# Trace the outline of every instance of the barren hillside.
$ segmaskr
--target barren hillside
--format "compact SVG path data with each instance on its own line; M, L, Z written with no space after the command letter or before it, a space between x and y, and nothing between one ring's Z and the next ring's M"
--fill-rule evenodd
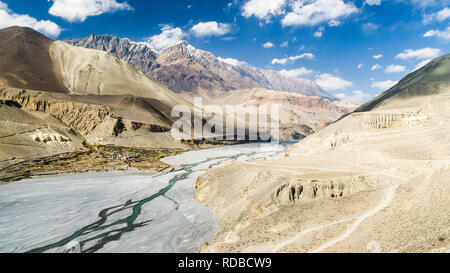
M52 40L29 28L15 27L0 30L0 86L7 86L27 89L44 90L51 92L67 93L68 89L60 83L57 73L53 68L52 59L50 55L49 49L53 42Z
M78 149L82 140L94 143L110 144L131 147L168 148L187 147L171 137L170 130L175 118L171 116L171 110L176 104L192 108L189 103L164 86L150 79L129 64L105 52L75 47L62 42L54 41L29 28L12 27L0 31L0 100L2 104L0 133L2 137L1 146L2 161L6 164L22 159L27 159L72 151Z
M203 248L202 252L437 252L447 250L450 243L450 202L448 177L450 173L450 89L448 84L450 63L448 55L437 59L407 78L375 100L377 107L372 102L360 108L374 110L354 113L321 131L301 141L293 147L284 159L249 163L228 163L209 171L197 181L197 198L216 212L224 228L209 245ZM435 86L439 87L435 89L423 89Z

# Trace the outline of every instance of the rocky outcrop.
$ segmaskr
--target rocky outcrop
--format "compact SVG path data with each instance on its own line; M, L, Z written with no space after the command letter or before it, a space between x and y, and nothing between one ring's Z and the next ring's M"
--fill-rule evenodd
M373 128L379 129L395 127L394 126L409 115L405 114L407 113L364 113L366 114L360 115L355 114L355 116L358 116L363 119L364 124L368 127Z
M34 141L38 142L42 142L47 144L52 142L60 144L67 144L71 142L71 139L67 137L57 133L47 133L40 131L38 132L37 132L31 136Z
M170 135L171 124L169 120L165 122L153 117L154 112L154 108L139 108L135 105L131 107L127 104L122 106L115 101L123 102L124 98L119 97L107 104L101 96L81 96L62 94L55 95L50 93L9 88L0 88L0 100L2 104L11 105L22 108L32 113L41 113L58 121L68 127L75 133L93 142L101 142L109 139L114 142L116 138L125 136L129 138L138 135L165 134L165 137L172 139ZM125 146L127 145L134 146L132 142L128 143L121 143ZM43 137L38 137L41 141ZM53 139L52 135L49 139Z
M313 200L313 199L328 198L337 198L348 197L358 193L377 190L382 187L380 181L384 178L372 175L357 175L359 176L338 177L333 179L321 180L301 180L289 183L286 183L277 188L272 197L274 201L281 205L292 205Z
M0 91L0 99L12 101L25 108L31 111L36 111L52 115L81 135L86 136L93 131L96 127L107 119L118 119L110 111L107 107L96 105L91 105L68 101L56 100L40 97L43 93L35 92L29 92L3 88Z
M427 120L431 118L430 114L418 112L413 112L403 111L405 112L397 111L372 111L374 112L354 113L353 117L362 121L362 122L366 128L384 129L396 127L412 126L418 124Z

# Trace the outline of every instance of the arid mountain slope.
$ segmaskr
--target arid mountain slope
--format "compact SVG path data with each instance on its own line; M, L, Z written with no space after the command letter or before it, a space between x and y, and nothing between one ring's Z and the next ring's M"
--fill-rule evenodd
M7 86L27 89L46 90L50 92L67 93L68 89L59 81L57 73L53 68L52 61L49 51L49 49L53 42L52 40L29 28L15 27L12 27L0 30L0 86Z
M82 139L92 143L112 144L129 147L174 148L187 147L171 137L170 130L175 118L171 116L171 110L176 105L184 105L192 110L192 105L166 87L152 80L126 62L106 52L75 47L59 41L53 41L30 28L11 27L0 31L0 51L0 99L3 103L0 118L4 122L0 129L3 139L1 153L8 158L21 158L25 155L30 156L45 156L70 151L78 148ZM42 138L57 139L55 143L51 141L42 142ZM65 139L64 143L58 140L60 136ZM55 123L62 129L55 130ZM8 111L17 113L11 116Z
M50 53L56 70L60 80L71 93L82 95L130 95L138 97L153 99L166 107L171 109L175 105L188 103L164 86L159 84L145 76L144 74L125 62L105 52L75 47L59 41L55 41L50 47ZM171 114L166 109L165 114Z
M284 77L280 73L273 71L260 70L244 65L232 65L224 62L209 52L197 49L186 42L183 42L158 52L154 51L143 43L138 43L108 35L91 35L86 38L66 40L67 43L78 46L95 49L103 50L115 55L131 64L151 78L166 85L176 92L207 93L211 94L233 90L254 88L258 87L267 89L294 92L310 96L318 96L331 99L335 99L309 80Z
M0 57L0 63L3 67L0 76L3 86L13 87L51 92L70 93L85 95L89 94L98 95L130 95L154 99L171 107L178 104L188 104L166 87L150 79L132 66L114 56L101 51L84 49L79 47L75 47L59 41L53 41L32 29L19 27L12 27L0 31L2 50Z
M379 96L368 102L356 110L358 112L363 112L378 109L387 109L401 107L408 107L409 104L414 105L418 103L416 100L420 100L422 97L434 95L448 95L450 92L450 53L439 58L435 59L425 66L412 73L406 77L395 86L390 89Z
M197 198L216 212L224 229L201 251L208 252L436 252L448 250L450 243L450 202L448 177L450 173L450 105L449 88L446 81L450 76L445 56L432 62L407 78L411 85L403 89L405 81L379 97L384 97L372 111L353 113L317 133L302 140L291 149L284 159L246 163L228 163L209 171L197 181ZM427 86L439 86L439 91L421 89ZM404 90L395 95L387 96L393 90ZM442 80L434 81L437 74Z
M307 96L295 93L269 90L261 88L230 91L224 94L215 97L203 96L203 105L224 105L228 105L248 107L268 107L268 109L273 105L278 105L279 109L280 127L281 139L286 140L301 139L319 130L325 124L333 122L342 116L351 112L356 108L349 108L337 105L337 102L332 102L324 98L313 96ZM186 100L190 101L193 99L186 96Z

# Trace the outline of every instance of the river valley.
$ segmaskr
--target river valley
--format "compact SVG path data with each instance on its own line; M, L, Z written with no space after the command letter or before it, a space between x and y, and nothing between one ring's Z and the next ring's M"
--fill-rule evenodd
M141 252L150 253L173 252L195 252L204 244L210 241L220 229L216 218L210 210L194 199L196 179L208 169L228 161L250 161L280 158L293 143L285 142L278 144L247 144L192 151L161 160L173 166L179 166L175 172L152 174L136 171L75 174L30 179L0 186L0 252L58 252Z

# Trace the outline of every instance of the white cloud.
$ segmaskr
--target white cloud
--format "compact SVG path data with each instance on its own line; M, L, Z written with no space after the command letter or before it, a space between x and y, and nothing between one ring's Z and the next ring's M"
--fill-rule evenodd
M419 49L417 50L407 49L403 52L398 54L395 58L404 60L411 59L419 59L417 60L424 59L430 59L438 57L440 55L441 51L440 49L432 48L426 47L428 48Z
M314 57L315 56L311 53L305 53L300 55L294 56L293 56L285 58L278 59L276 58L271 61L272 65L279 64L286 64L289 62L294 62L300 59L313 59Z
M423 61L418 64L413 71L415 71L423 67L428 64L428 63L432 61L432 59L427 59Z
M424 17L424 21L425 23L429 23L433 21L437 21L442 22L450 18L450 8L448 7L447 7L437 12L429 15L425 15Z
M5 28L12 26L16 26L29 27L34 29L42 33L54 37L58 37L62 30L58 25L51 21L47 20L38 20L28 15L22 14L17 14L8 8L7 4L0 1L0 29Z
M214 21L209 21L211 22L201 22L195 25L191 28L192 33L197 37L216 36L222 36L227 34L230 33L232 28L230 24L220 23L218 23Z
M342 24L341 23L341 22L337 20L332 20L327 24L331 27L336 27Z
M288 63L288 59L286 58L278 59L276 58L272 60L271 64L273 65L277 64L281 64L283 65Z
M49 10L49 14L55 16L60 17L70 22L84 22L88 17L93 16L97 16L106 13L110 13L115 12L121 10L134 10L128 3L124 2L120 3L115 0L94 0L96 1L88 0L52 0L53 4Z
M442 10L436 13L435 16L436 20L441 21L443 21L449 18L450 18L450 8L448 7L447 7Z
M222 62L226 63L233 66L241 66L248 65L248 63L244 61L240 61L236 59L232 58L226 58L218 57L217 59Z
M345 3L343 0L316 0L310 1L296 0L291 5L292 11L286 14L286 15L282 20L282 26L313 26L324 22L336 20L340 18L344 18L354 13L358 12L358 10L352 2Z
M324 27L320 27L313 35L314 37L319 39L322 38L323 34L323 33L325 29Z
M316 79L315 83L319 85L320 87L326 91L340 90L353 86L353 83L342 79L336 76L335 76L328 74L322 74Z
M439 30L431 30L425 33L423 37L436 37L445 40L450 40L450 26L448 26L447 29L441 31Z
M280 43L280 47L285 48L289 46L289 41L286 41L281 44Z
M369 5L381 5L381 0L366 0L365 3Z
M286 0L249 0L243 7L242 15L247 18L254 16L269 23L270 17L277 15L284 14L284 7L286 4Z
M371 99L371 95L363 92L364 91L359 90L355 90L354 92L353 90L351 95L349 95L342 93L335 95L336 98L343 100L347 100L355 102L360 103L367 101L370 97Z
M382 66L378 64L376 64L372 66L371 70L373 71L378 70L382 68Z
M372 83L371 87L374 88L384 91L389 89L398 83L397 81L388 80L386 81L376 81Z
M170 26L166 25L161 28L162 33L158 35L155 35L147 39L147 43L148 42L150 47L157 50L161 50L168 47L172 46L181 42L186 35L182 30L181 28L174 28Z
M361 69L364 65L365 64L362 63L358 64L357 69Z
M405 66L397 65L389 65L385 70L386 73L397 73L404 72L406 71L406 67Z
M311 74L313 71L303 67L301 67L301 68L289 70L283 70L279 71L280 74L286 77L293 77L295 78L306 75Z
M379 59L383 57L383 56L384 55L381 54L373 56L374 59Z
M309 59L313 59L315 56L311 53L305 53L303 54L302 54L298 56L295 57L295 59L300 59L304 58Z
M318 39L322 38L323 34L323 32L318 31L316 32L312 35L316 38L320 38Z
M271 42L265 42L267 43L263 44L263 47L266 48L270 48L274 47L274 44Z

